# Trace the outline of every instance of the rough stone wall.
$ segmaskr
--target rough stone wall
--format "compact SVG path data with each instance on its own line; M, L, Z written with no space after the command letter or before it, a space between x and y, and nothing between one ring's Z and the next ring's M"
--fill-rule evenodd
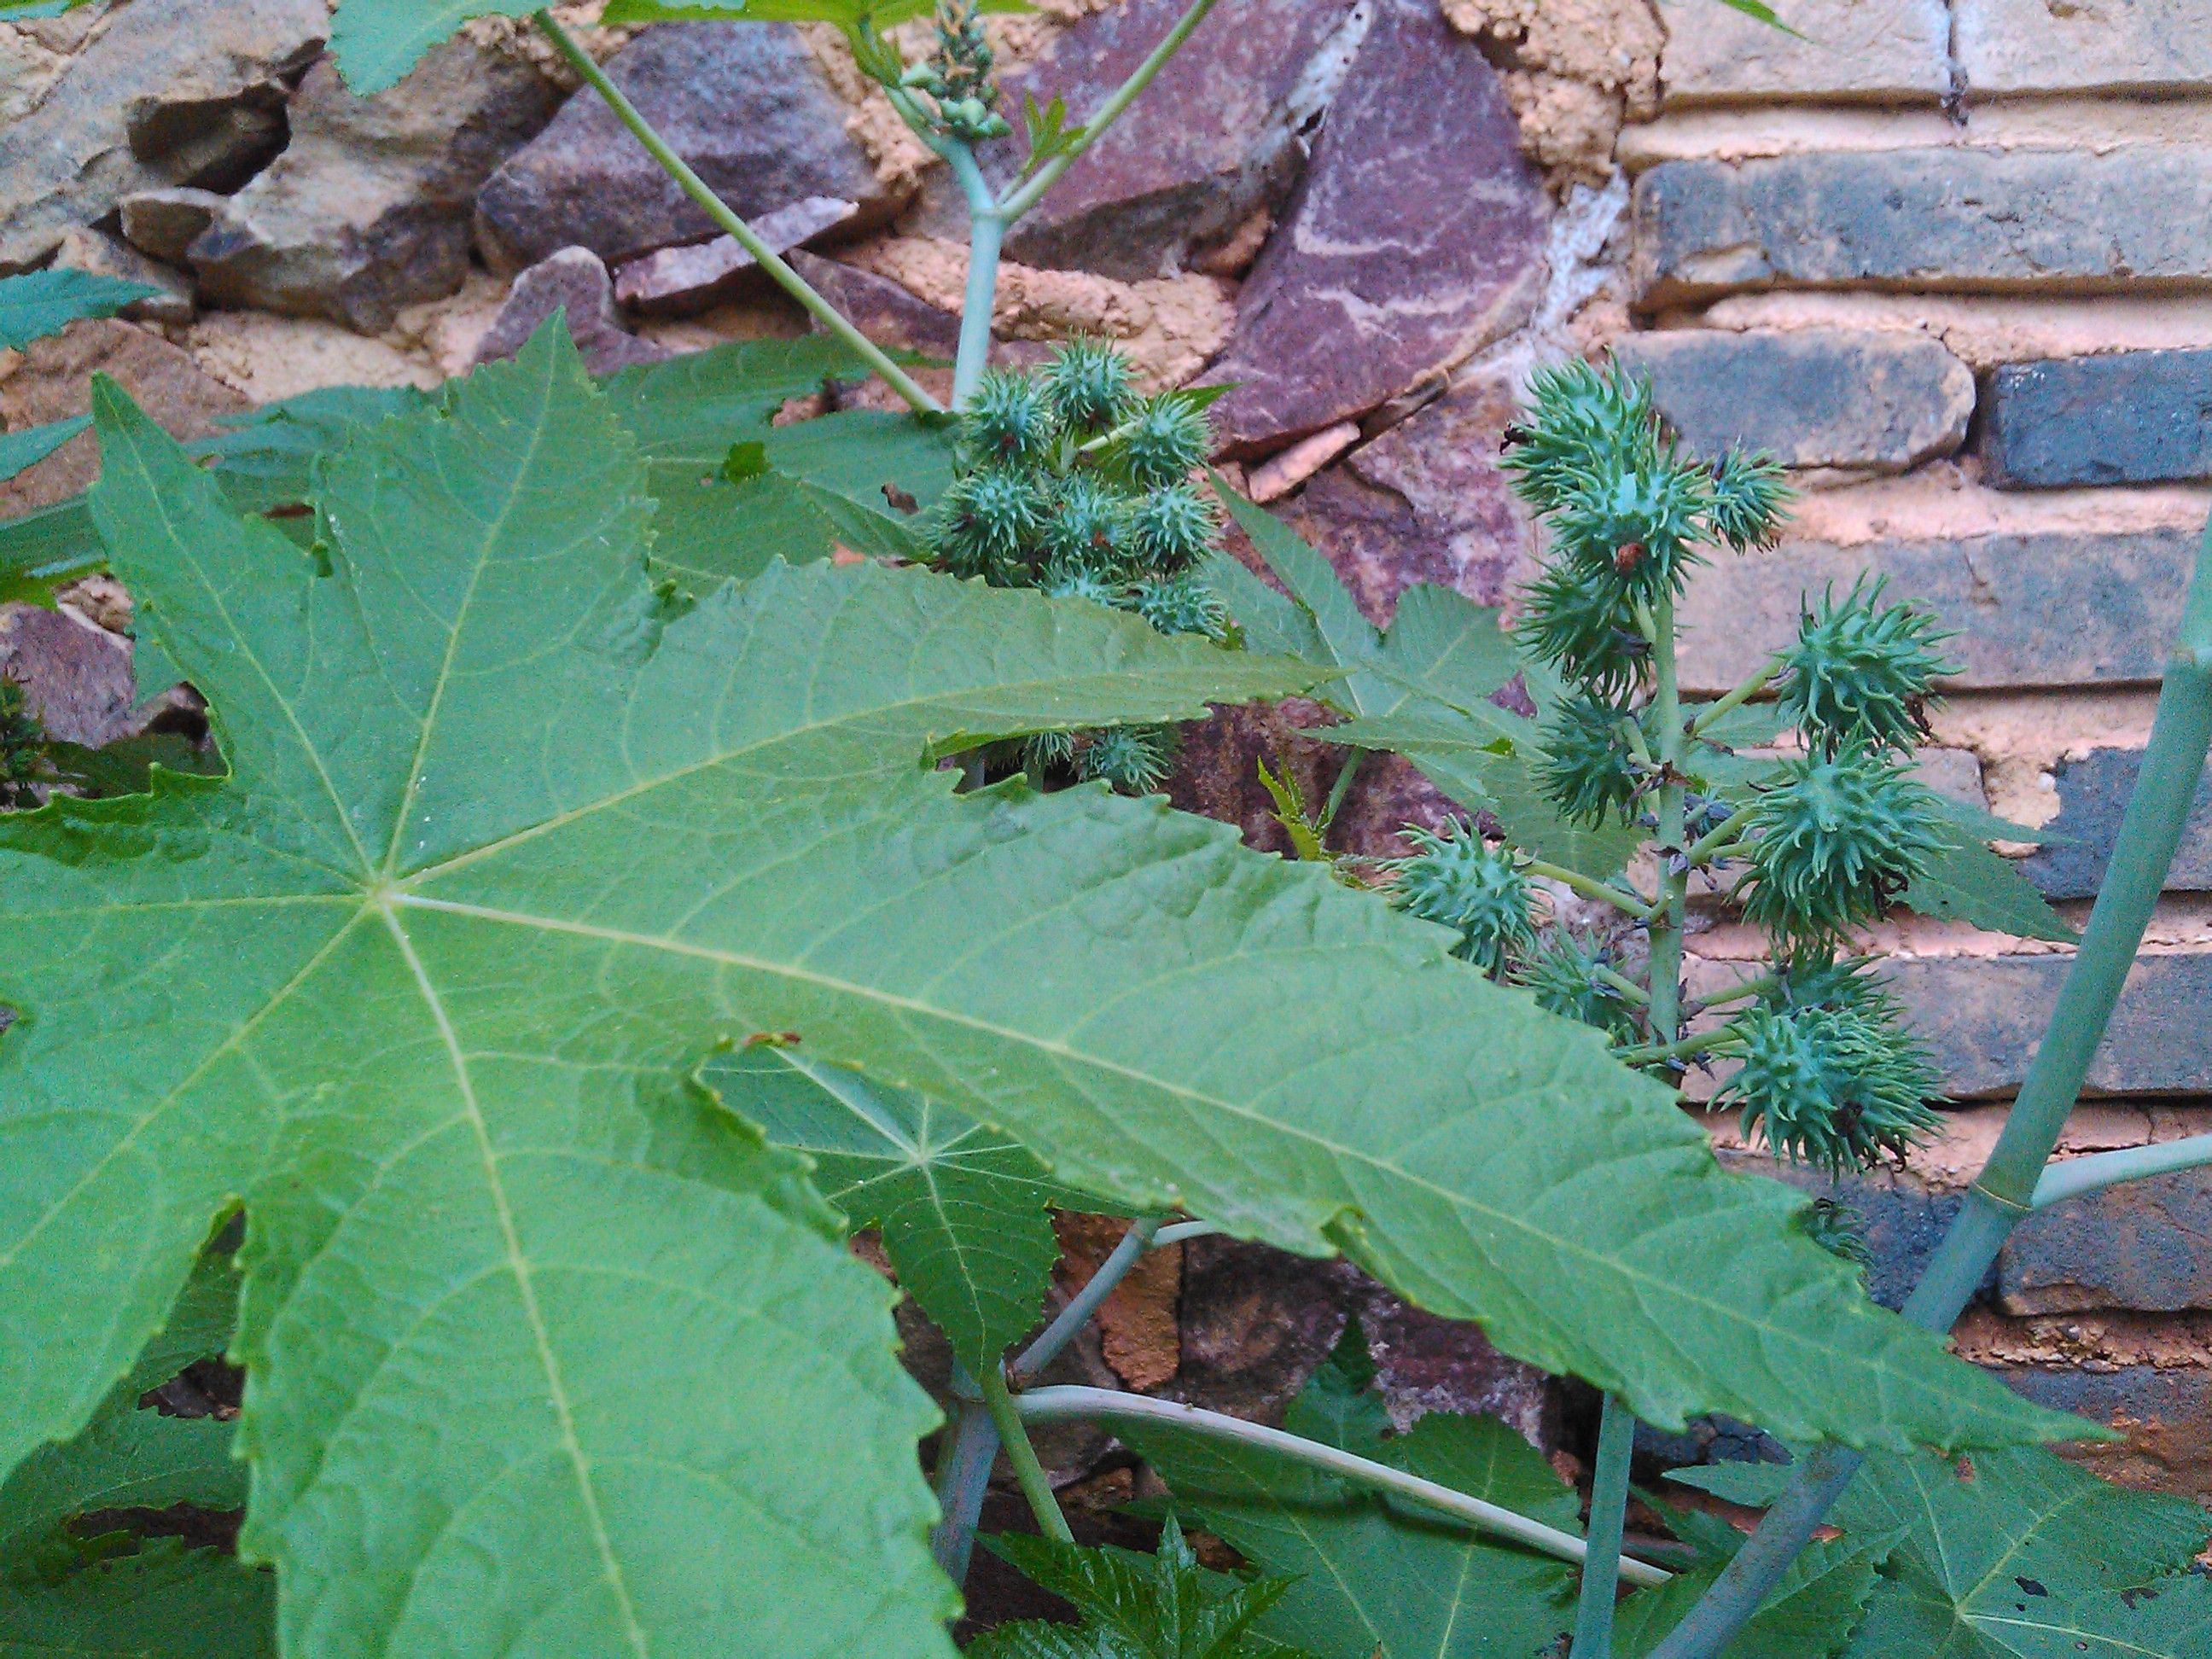
M1702 577L1689 601L1689 679L1720 690L1788 632L1804 591L1870 566L1965 627L1963 673L1924 761L1936 785L2073 837L2023 866L2072 915L2092 896L2148 715L2183 571L2205 514L2212 364L2212 57L2193 0L2052 6L2025 0L1796 0L1784 9L1810 45L1692 0L1224 0L1139 110L1080 164L1012 243L994 323L1007 362L1076 330L1120 340L1157 386L1222 379L1226 468L1324 550L1376 621L1418 580L1509 604L1536 550L1496 463L1517 388L1537 362L1610 346L1644 365L1692 442L1745 436L1782 454L1809 494L1784 547ZM158 281L162 299L0 361L0 419L10 430L82 410L88 370L105 367L179 431L323 384L429 385L515 343L559 304L601 368L807 325L678 198L520 25L479 22L393 93L353 100L319 58L325 0L102 0L64 19L0 27L0 271L58 258ZM882 340L948 356L965 257L946 180L826 34L784 27L676 27L587 37L636 102L820 286ZM1960 1335L1963 1350L2033 1391L2123 1425L2115 1473L2204 1497L2212 1488L2212 1185L2197 1175L2052 1214L2024 1229ZM1476 1332L1411 1313L1351 1271L1207 1240L1165 1253L1063 1363L1070 1374L1273 1413L1356 1314L1376 1343L1395 1411L1494 1410L1565 1460L1588 1437L1588 1398L1494 1355ZM1877 1291L1895 1298L2000 1124L2063 953L1904 920L1876 939L1963 1102L1942 1146L1850 1195L1875 1221ZM2212 1095L2212 798L2209 798L2069 1146L2087 1150L2198 1132ZM28 676L63 736L97 742L131 726L127 596L99 582L52 614L0 611L0 659ZM1182 0L1049 0L1036 15L994 21L1013 87L1086 107L1166 30ZM1291 735L1296 709L1226 715L1196 733L1176 797L1280 849L1253 765L1263 753L1325 792L1334 752ZM1449 810L1407 767L1368 761L1339 823L1341 845L1381 854L1401 824ZM1132 1490L1104 1439L1071 1430L1047 1452L1060 1477L1103 1501ZM0 489L0 514L59 499L97 465L85 440ZM1723 977L1758 942L1717 915L1700 918L1692 971ZM1071 1221L1071 1280L1108 1237ZM190 724L189 699L170 698L151 717ZM1657 1451L1696 1456L1719 1430Z

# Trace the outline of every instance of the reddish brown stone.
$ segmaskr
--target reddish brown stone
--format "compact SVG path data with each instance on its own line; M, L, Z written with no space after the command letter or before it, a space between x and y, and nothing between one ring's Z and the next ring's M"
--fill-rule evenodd
M743 292L765 286L762 268L734 237L724 235L707 242L664 249L623 265L615 274L616 297L624 305L646 314L681 315L706 310ZM859 211L856 204L834 198L811 197L762 216L749 227L774 253L786 252L852 220Z
M1008 256L1024 264L1079 268L1136 281L1182 267L1194 252L1229 240L1255 211L1280 206L1294 184L1304 147L1299 130L1316 112L1343 64L1333 45L1352 9L1348 0L1223 0L1158 76L1133 118L1115 124L1011 233ZM1128 0L1128 3L1094 12L1059 35L1036 61L1006 79L1007 110L1018 111L1024 97L1066 99L1071 125L1090 114L1140 64L1184 12L1188 0ZM1010 181L1027 155L1019 139L989 154L998 185Z
M594 374L606 374L631 364L663 361L673 355L667 348L635 337L625 330L616 310L611 281L604 263L587 248L569 246L519 276L495 321L478 346L476 360L480 364L513 357L554 312L561 310L586 367Z
M788 257L794 269L872 340L883 346L919 353L939 361L945 367L910 370L918 383L944 401L951 399L951 362L957 354L960 319L933 305L890 278L796 249ZM872 379L839 392L840 406L906 412L907 404L881 380ZM1033 342L994 342L991 356L994 364L1027 365L1043 360L1049 349Z
M1530 313L1542 275L1547 200L1540 180L1519 150L1517 129L1497 74L1472 40L1452 28L1428 0L1377 0L1373 23L1332 109L1297 201L1241 292L1237 335L1208 379L1241 384L1215 409L1229 454L1257 455L1381 405L1517 326Z
M1101 1305L1097 1315L1103 1358L1127 1388L1144 1391L1157 1388L1175 1377L1180 1363L1177 1313L1182 1249L1177 1245L1148 1250ZM1123 1218L1063 1212L1054 1216L1054 1226L1064 1254L1054 1276L1063 1297L1072 1297L1086 1284L1127 1232L1131 1222Z
M0 673L24 686L27 702L51 739L91 747L101 746L137 730L132 707L134 685L130 641L65 611L51 611L26 605L0 606Z

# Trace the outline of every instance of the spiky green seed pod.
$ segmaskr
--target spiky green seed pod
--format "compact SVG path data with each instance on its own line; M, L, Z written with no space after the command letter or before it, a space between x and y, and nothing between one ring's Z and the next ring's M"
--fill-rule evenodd
M1147 400L1125 423L1113 450L1113 462L1134 487L1147 490L1182 483L1205 460L1212 445L1212 426L1205 413L1183 398L1167 392Z
M1564 699L1540 730L1541 755L1536 768L1537 782L1569 819L1595 826L1612 816L1626 820L1641 781L1630 739L1637 718L1629 709L1576 692Z
M1126 572L1133 564L1133 529L1128 501L1093 477L1079 472L1060 480L1038 540L1051 568L1066 572L1081 571L1109 580Z
M952 574L965 577L981 576L1000 586L1026 586L1029 552L1043 524L1044 507L1039 482L1028 472L986 467L959 478L944 495L931 530L931 548L938 563Z
M1803 733L1809 743L1832 754L1845 743L1863 742L1875 749L1904 751L1929 732L1924 710L1936 678L1961 672L1940 649L1956 632L1944 629L1932 613L1910 604L1883 606L1880 602L1885 582L1860 578L1839 603L1831 589L1801 617L1799 638L1776 658L1785 672L1777 698L1784 721Z
M1759 1006L1732 1021L1723 1051L1741 1062L1716 1094L1716 1103L1738 1108L1746 1135L1761 1137L1778 1155L1834 1174L1874 1167L1886 1158L1899 1161L1942 1121L1928 1103L1941 1082L1924 1050L1889 1018L1856 1009L1800 1008L1783 1010Z
M983 374L962 415L962 443L967 453L978 465L1036 466L1048 464L1057 449L1061 430L1052 404L1038 380L1021 371L994 369Z
M1569 566L1555 564L1544 568L1523 592L1523 613L1515 630L1516 641L1534 658L1550 665L1603 701L1616 702L1628 696L1642 682L1650 648L1637 629L1633 611L1620 593L1594 596L1589 583Z
M1115 727L1091 733L1075 756L1077 769L1082 778L1103 781L1120 793L1139 795L1155 792L1173 772L1182 746L1179 729L1168 726Z
M1393 875L1389 900L1396 908L1458 932L1460 938L1452 953L1495 976L1503 971L1510 958L1529 949L1534 939L1530 884L1507 850L1489 848L1470 821L1454 818L1440 832L1407 825L1401 837L1415 849L1410 855L1384 862Z
M46 733L40 721L30 711L21 686L4 673L0 673L0 811L36 805L35 785L46 778L50 769Z
M1024 768L1040 776L1073 765L1077 752L1079 734L1070 732L1056 732L1035 734L1024 741L1023 751Z
M1602 1030L1616 1043L1633 1042L1643 1034L1638 1013L1620 991L1599 976L1599 970L1611 965L1602 947L1559 928L1525 951L1509 973L1510 981L1530 991L1540 1008Z
M1134 377L1125 357L1104 342L1078 335L1060 348L1043 370L1043 384L1057 418L1066 430L1088 437L1111 429L1133 410L1137 400Z
M1795 492L1789 488L1780 465L1764 453L1749 453L1732 447L1711 466L1705 523L1711 536L1739 554L1774 545Z
M1615 583L1631 598L1648 602L1680 592L1690 569L1703 560L1693 550L1706 500L1703 470L1664 456L1630 471L1592 476L1571 488L1550 518L1559 542L1599 592Z
M1539 370L1529 386L1528 419L1507 429L1506 470L1513 474L1516 491L1540 512L1560 507L1574 488L1594 478L1633 471L1656 456L1657 427L1648 384L1611 365L1602 370L1578 359Z
M1221 514L1213 497L1185 481L1152 488L1129 507L1129 540L1135 556L1140 563L1170 573L1188 570L1212 549L1220 533Z
M1873 1259L1860 1217L1850 1206L1831 1198L1817 1197L1798 1217L1799 1230L1822 1249L1863 1270L1871 1267Z
M1123 585L1085 570L1054 567L1048 568L1039 586L1052 598L1077 599L1115 608L1131 609L1129 590Z
M1863 957L1838 957L1823 951L1802 952L1777 965L1774 985L1759 997L1763 1006L1778 1010L1805 1008L1881 1012L1889 1018L1901 1018L1894 999L1869 969L1873 959Z
M1131 588L1130 606L1161 633L1197 635L1216 639L1224 637L1229 622L1224 605L1212 588L1191 573L1142 580Z
M1934 797L1905 770L1861 745L1851 744L1832 757L1816 756L1784 763L1783 781L1759 797L1747 826L1753 836L1746 871L1735 890L1747 917L1775 938L1799 946L1832 950L1856 927L1879 918L1890 902L1923 871L1929 858L1939 849Z

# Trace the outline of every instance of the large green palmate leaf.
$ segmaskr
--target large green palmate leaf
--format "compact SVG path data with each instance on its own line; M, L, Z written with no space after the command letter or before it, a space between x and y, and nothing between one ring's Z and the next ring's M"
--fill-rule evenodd
M59 332L70 323L82 319L108 317L136 301L155 295L159 291L144 284L58 266L48 270L0 278L0 349L18 349L37 340Z
M1036 1325L1060 1250L1049 1208L1097 1209L1098 1202L1051 1180L1044 1166L1023 1146L936 1101L873 1084L847 1070L816 1064L792 1046L760 1045L714 1063L705 1076L732 1108L760 1126L770 1142L808 1155L820 1189L857 1226L877 1226L900 1285L947 1336L970 1373L978 1373Z
M95 391L106 460L93 507L148 628L210 699L231 781L156 776L156 793L0 818L0 994L22 1011L0 1055L0 1467L76 1431L165 1312L214 1216L244 1197L250 1551L281 1565L288 1649L317 1656L527 1624L568 1655L709 1647L939 1653L949 1592L921 1547L931 1505L910 1455L931 1414L891 1359L886 1297L799 1171L682 1076L720 1044L796 1031L808 1054L1004 1125L1073 1182L1145 1213L1182 1204L1243 1235L1355 1259L1440 1313L1485 1321L1503 1348L1619 1390L1656 1423L1717 1408L1791 1432L1880 1443L2006 1442L2087 1428L2028 1405L1863 1297L1849 1269L1797 1235L1788 1188L1721 1171L1701 1131L1578 1028L1452 961L1448 936L1304 868L1249 853L1231 828L1091 790L961 797L923 758L1027 731L1190 718L1212 700L1289 693L1312 671L1165 635L1103 608L874 567L775 567L667 622L647 577L645 465L562 341L547 331L517 363L483 370L434 408L356 433L320 470L317 555L231 510L216 483L108 385Z
M272 1607L275 1598L271 1576L212 1550L184 1548L173 1540L159 1540L134 1553L90 1565L57 1578L0 1590L0 1659L274 1659Z
M1490 699L1526 666L1498 624L1498 613L1446 588L1420 584L1402 593L1387 632L1370 624L1324 556L1262 508L1215 480L1217 494L1291 596L1277 594L1224 552L1209 562L1208 574L1246 635L1272 650L1300 655L1340 674L1319 692L1352 718L1310 734L1336 742L1401 753L1462 806L1490 811L1515 844L1571 869L1601 878L1619 872L1640 841L1638 830L1614 823L1592 827L1563 818L1536 781L1534 767L1542 752L1537 725Z
M1875 1589L1878 1567L1897 1534L1812 1542L1794 1561L1759 1610L1716 1659L1835 1659L1850 1642ZM1622 1604L1617 1613L1614 1650L1623 1659L1644 1659L1705 1595L1722 1570L1718 1564L1680 1574L1664 1585L1638 1591Z
M1118 1431L1168 1483L1180 1511L1268 1571L1295 1581L1255 1628L1328 1659L1367 1659L1379 1650L1394 1659L1529 1659L1571 1626L1574 1569L1329 1475L1286 1464L1259 1448L1147 1426ZM1393 1436L1378 1394L1348 1377L1334 1358L1325 1363L1287 1412L1285 1429L1397 1467L1574 1534L1580 1531L1578 1499L1519 1434L1494 1419L1428 1414L1403 1436Z

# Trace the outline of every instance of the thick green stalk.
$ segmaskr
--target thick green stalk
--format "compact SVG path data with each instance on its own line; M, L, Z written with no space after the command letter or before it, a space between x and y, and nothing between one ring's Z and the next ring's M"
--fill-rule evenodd
M1666 776L1656 796L1660 890L1648 915L1650 971L1648 1022L1656 1054L1666 1056L1680 1038L1682 939L1689 866L1684 854L1686 793L1678 774L1686 738L1680 712L1672 595L1662 595L1649 616L1654 679L1652 723L1656 737L1656 761ZM1624 1402L1608 1394L1604 1401L1589 1526L1593 1553L1581 1580L1571 1659L1608 1659L1618 1583L1619 1538L1623 1528L1635 1421Z
M940 413L944 407L805 281L744 222L665 141L624 94L549 11L535 12L532 20L586 84L590 85L661 167L721 230L734 238L769 277L857 355L918 413Z
M970 146L953 140L944 152L965 198L970 216L969 258L954 377L953 406L964 408L988 368L999 267L1007 220L995 205Z
M964 1583L992 1469L1000 1443L998 1425L981 1399L963 1402L954 1429L939 1455L934 1486L941 1516L932 1534L931 1547L937 1565L957 1586Z
M2036 1185L2031 1207L2038 1210L2124 1182L2212 1164L2212 1134L2202 1134L2166 1143L2123 1149L2071 1158L2045 1168Z
M1589 1554L1601 1563L1620 1560L1636 1420L1619 1398L1607 1394L1604 1399L1587 1538ZM1571 1659L1608 1659L1619 1574L1593 1571L1584 1566L1571 1651Z
M1067 149L1047 162L999 204L1004 220L1010 224L1029 210L1078 158L1091 147L1142 92L1213 7L1217 0L1194 0L1188 9L1149 56L1084 124L1079 134Z
M1091 1421L1146 1423L1264 1449L1271 1454L1400 1496L1559 1559L1581 1563L1589 1552L1584 1540L1493 1504L1349 1452L1256 1423L1174 1401L1107 1389L1069 1386L1031 1389L1017 1397L1015 1406L1024 1422ZM1671 1577L1665 1570L1623 1557L1616 1564L1620 1576L1639 1586L1663 1583Z
M2151 735L2106 877L2046 1031L2009 1113L1998 1142L1903 1314L1927 1329L1947 1332L1963 1310L2014 1225L2036 1201L2050 1158L2109 1021L2179 844L2212 737L2212 528L2197 558L2175 650L2168 661ZM1754 1613L1813 1534L1862 1461L1857 1454L1823 1446L1684 1621L1655 1650L1650 1659L1712 1659Z
M994 1367L980 1381L984 1403L999 1431L1018 1485L1045 1536L1063 1543L1073 1543L1073 1535L1060 1509L1048 1478L1030 1441L1022 1419L1002 1373Z

